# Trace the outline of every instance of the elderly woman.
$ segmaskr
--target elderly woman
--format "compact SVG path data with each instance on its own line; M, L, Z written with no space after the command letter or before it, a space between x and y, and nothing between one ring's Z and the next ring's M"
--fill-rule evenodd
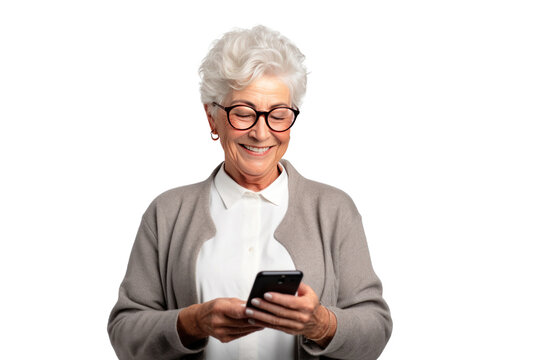
M299 114L299 105L306 89L306 70L302 63L305 56L287 39L261 25L252 29L229 32L217 41L201 65L201 95L213 140L219 140L224 150L224 160L205 181L167 191L156 198L144 214L135 241L124 280L120 287L119 298L110 315L108 329L112 345L120 359L313 359L321 358L352 359L377 359L390 336L392 324L388 307L382 297L382 286L372 268L360 216L351 199L340 190L303 178L289 162L282 159L288 147L291 129ZM245 304L257 271L300 269L305 275L295 296L272 292Z

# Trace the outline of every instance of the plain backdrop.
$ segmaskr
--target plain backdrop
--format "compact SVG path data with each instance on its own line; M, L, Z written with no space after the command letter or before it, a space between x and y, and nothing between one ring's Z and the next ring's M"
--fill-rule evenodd
M1 246L0 250L2 359L116 359L105 328L118 292L141 215L154 197L170 188L204 180L223 157L219 144L212 141L199 97L198 67L213 41L230 29L264 24L285 34L304 52L309 71L308 90L286 156L304 176L341 188L351 195L362 214L375 270L382 280L394 321L393 335L381 359L540 359L539 339L540 143L540 13L537 1L272 1L1 1L0 6L0 196Z

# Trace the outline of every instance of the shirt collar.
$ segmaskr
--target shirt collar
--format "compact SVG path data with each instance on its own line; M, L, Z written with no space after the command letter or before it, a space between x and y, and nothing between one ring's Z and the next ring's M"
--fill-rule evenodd
M214 178L214 183L219 194L226 208L229 209L246 194L255 194L260 196L267 201L277 206L282 204L288 199L288 176L284 166L280 164L281 174L266 188L259 192L252 191L241 186L237 183L225 172L223 164Z

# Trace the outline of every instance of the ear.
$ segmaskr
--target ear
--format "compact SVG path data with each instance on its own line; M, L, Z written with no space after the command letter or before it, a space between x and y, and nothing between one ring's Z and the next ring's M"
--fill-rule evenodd
M215 130L216 128L216 124L214 119L211 113L211 107L208 105L210 104L204 104L204 108L211 130Z

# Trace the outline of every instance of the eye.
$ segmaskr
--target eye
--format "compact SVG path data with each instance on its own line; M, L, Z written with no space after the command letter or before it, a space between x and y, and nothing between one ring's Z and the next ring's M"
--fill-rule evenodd
M273 121L283 121L290 120L294 115L292 111L290 109L286 108L277 108L273 110L272 110L270 114L270 119Z
M230 116L231 115L240 118L250 118L255 116L255 114L254 110L248 107L244 107L240 106L242 107L237 107L231 110Z

